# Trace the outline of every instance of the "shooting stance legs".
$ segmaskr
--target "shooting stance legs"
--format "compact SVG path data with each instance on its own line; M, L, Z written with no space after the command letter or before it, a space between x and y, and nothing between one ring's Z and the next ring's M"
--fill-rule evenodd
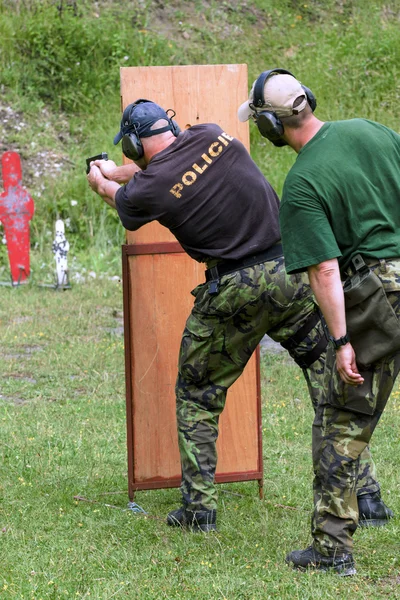
M307 281L300 275L286 275L283 259L279 259L237 271L220 279L219 294L210 295L208 284L201 284L192 292L196 299L192 312L187 321L182 340L179 361L179 372L176 386L178 437L182 471L182 507L169 514L168 525L183 525L206 531L216 529L217 492L214 480L217 461L216 445L219 417L225 405L227 390L240 375L264 334L290 348L291 356L303 367L314 409L325 398L324 383L326 336ZM363 452L364 466L357 481L358 495L380 490L371 456L367 448Z

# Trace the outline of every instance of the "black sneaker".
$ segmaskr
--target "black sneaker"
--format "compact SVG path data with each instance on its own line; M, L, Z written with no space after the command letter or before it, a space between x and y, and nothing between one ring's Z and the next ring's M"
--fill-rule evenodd
M341 576L351 576L356 574L355 564L352 556L349 552L341 555L327 556L323 555L314 549L312 545L305 549L293 551L285 557L288 564L292 563L294 569L303 570L310 568L322 571L333 571L337 573Z
M213 509L209 510L205 510L193 511L189 510L184 507L180 507L180 508L170 512L167 517L167 524L170 526L178 526L187 528L193 531L201 531L205 532L216 531L216 510Z
M376 492L371 494L365 494L358 496L359 521L358 525L361 527L377 527L386 525L391 518L393 518L394 514L392 510L386 506L382 499L381 500L380 492Z

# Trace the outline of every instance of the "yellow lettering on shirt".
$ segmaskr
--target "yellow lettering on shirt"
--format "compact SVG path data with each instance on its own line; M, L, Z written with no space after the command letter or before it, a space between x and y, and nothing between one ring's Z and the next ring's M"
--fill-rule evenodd
M207 164L203 165L203 167L198 166L195 162L192 166L195 171L200 174L202 174L208 167L208 165Z
M172 193L175 197L180 198L181 198L182 194L179 191L183 189L183 185L181 183L177 183L170 189L170 193Z
M210 147L208 151L208 154L209 152L210 156L215 157L219 155L222 151L223 150L222 146L217 143L219 142L214 142ZM214 150L215 147L217 147L217 150Z
M220 141L213 142L208 149L207 153L200 154L202 159L203 159L204 163L200 165L196 162L192 166L193 171L191 170L185 172L181 179L181 182L177 183L170 189L170 193L174 195L177 198L181 198L184 186L189 186L196 182L198 175L202 175L209 165L213 164L213 158L215 158L221 154L226 146L228 146L230 141L234 140L234 138L226 133L224 132L216 138Z
M188 186L193 184L196 180L197 179L197 175L192 171L188 171L183 175L182 180L183 183Z

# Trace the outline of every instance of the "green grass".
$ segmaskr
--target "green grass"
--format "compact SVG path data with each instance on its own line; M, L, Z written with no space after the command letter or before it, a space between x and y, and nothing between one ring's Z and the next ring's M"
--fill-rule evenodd
M32 284L16 289L0 287L0 565L0 600L94 599L275 600L400 599L398 517L385 529L355 532L358 575L349 581L331 575L294 573L283 564L286 552L309 544L312 472L310 450L312 411L301 373L281 355L262 359L264 499L260 501L256 482L220 486L217 535L191 535L166 528L165 515L180 502L178 489L137 492L136 501L149 513L146 517L127 510L127 487L123 341L120 334L122 299L121 284L98 275L120 275L122 231L114 214L88 188L84 171L84 158L105 149L118 162L121 150L111 144L119 123L119 66L248 62L250 85L263 69L279 66L289 69L314 91L318 101L317 115L323 120L364 116L398 129L400 39L398 34L399 0L311 0L258 0L243 2L166 1L162 3L138 0L54 2L0 0L0 83L3 105L18 111L25 127L8 129L2 143L19 150L24 160L35 162L39 151L53 152L67 159L57 174L51 167L29 189L37 204L32 224ZM400 392L398 384L372 442L385 500L400 515L398 467ZM51 251L54 221L59 217L71 219L66 233L71 245L69 263L71 271L89 278L89 282L62 294L36 285L51 281L55 263ZM252 155L278 192L296 155L287 148L276 149L251 128ZM8 278L7 254L0 244L0 280ZM95 282L87 274L91 269L97 274Z
M149 513L146 517L127 510L127 485L123 340L120 332L122 313L122 292L120 283L103 279L62 293L32 285L14 289L0 286L0 370L2 377L0 391L0 599L59 600L65 598L146 600L171 599L197 600L390 599L400 597L398 516L400 512L398 466L400 391L398 384L371 444L385 498L398 517L384 529L355 532L357 576L349 580L330 575L293 572L283 563L286 552L309 544L312 475L310 449L312 412L300 371L282 355L268 355L262 360L264 488L264 500L259 500L257 482L219 485L218 535L188 534L165 526L165 514L179 504L179 490L138 491L135 501ZM92 502L75 500L78 495Z

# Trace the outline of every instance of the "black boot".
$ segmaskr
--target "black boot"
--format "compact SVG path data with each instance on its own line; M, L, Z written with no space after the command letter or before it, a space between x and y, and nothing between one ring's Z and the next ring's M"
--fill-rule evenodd
M365 494L358 496L359 521L358 525L361 527L377 527L386 525L390 519L394 516L393 511L387 507L381 498L379 491L371 494Z
M304 570L310 568L322 571L333 571L342 576L351 576L356 574L355 566L352 554L346 553L340 555L328 556L323 555L314 549L312 545L305 549L293 551L286 556L286 562L293 565L293 568L300 570Z
M167 524L170 526L180 526L195 531L201 531L205 532L216 531L216 510L212 509L210 510L205 510L193 511L189 510L184 507L180 507L180 508L170 512L167 517Z

